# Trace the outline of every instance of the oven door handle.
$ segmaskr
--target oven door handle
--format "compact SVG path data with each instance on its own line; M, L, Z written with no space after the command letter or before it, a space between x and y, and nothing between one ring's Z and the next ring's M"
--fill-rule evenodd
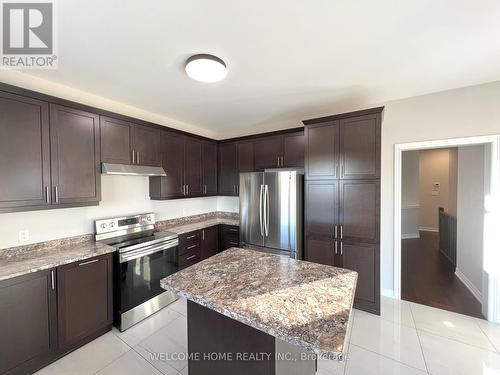
M178 240L174 240L176 241L173 243L164 244L153 247L150 247L142 249L124 253L119 255L119 263L125 263L125 262L149 255L175 247L178 245Z

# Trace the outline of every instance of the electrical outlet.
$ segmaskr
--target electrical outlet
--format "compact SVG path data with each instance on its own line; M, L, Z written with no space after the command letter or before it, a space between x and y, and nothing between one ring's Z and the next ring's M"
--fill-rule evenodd
M19 241L21 242L25 242L29 240L29 230L25 229L26 230L20 230L19 233Z

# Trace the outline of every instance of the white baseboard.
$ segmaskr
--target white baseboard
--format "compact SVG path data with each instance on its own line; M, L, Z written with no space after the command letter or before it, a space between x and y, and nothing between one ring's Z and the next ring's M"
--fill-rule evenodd
M418 233L411 233L409 234L402 234L401 237L402 241L404 239L416 239L420 238L420 234Z
M439 228L425 227L419 227L419 231L433 232L437 233L439 232Z
M476 299L481 303L482 303L482 292L474 286L470 280L457 268L456 269L455 274L459 280L463 283Z
M395 298L394 291L391 289L382 288L381 291L381 295L386 297Z

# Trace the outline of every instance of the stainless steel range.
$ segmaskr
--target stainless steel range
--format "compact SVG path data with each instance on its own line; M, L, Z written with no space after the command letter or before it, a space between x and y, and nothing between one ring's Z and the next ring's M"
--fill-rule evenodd
M161 232L154 232L155 217L153 213L99 220L95 220L95 240L116 247L114 270L114 324L123 331L169 304L177 299L175 295L169 292L165 292L160 286L160 279L178 271L178 238L177 234L165 231Z

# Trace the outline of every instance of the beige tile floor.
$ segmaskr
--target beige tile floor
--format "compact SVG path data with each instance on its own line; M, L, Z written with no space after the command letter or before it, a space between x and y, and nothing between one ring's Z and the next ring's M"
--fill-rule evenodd
M409 375L426 374L439 375L443 374L484 375L500 374L500 325L461 315L409 302L383 298L381 317L355 310L349 348L350 359L343 363L328 361L319 361L317 375ZM38 372L42 375L47 374L124 374L188 375L187 362L182 359L168 361L151 357L151 353L185 352L187 347L186 301L180 300L123 333L113 330Z

